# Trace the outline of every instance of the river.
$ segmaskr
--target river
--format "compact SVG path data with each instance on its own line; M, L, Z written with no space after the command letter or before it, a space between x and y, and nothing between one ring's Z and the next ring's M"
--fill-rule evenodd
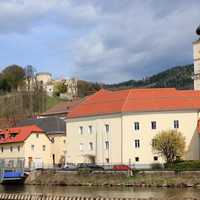
M181 200L184 198L200 198L200 189L186 188L188 189L160 188L138 188L122 187L124 188L118 187L70 187L62 186L64 187L58 186L41 186L19 185L14 185L6 186L0 185L0 192L13 193L43 193L72 196L92 196L115 197L120 197L145 198L149 198L168 199L172 199Z

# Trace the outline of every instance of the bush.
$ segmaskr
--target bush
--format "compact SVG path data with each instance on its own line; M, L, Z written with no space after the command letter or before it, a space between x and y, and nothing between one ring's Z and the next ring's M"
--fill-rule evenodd
M180 171L190 171L194 170L195 171L200 170L200 160L189 160L187 161L177 161L173 163L169 164L165 164L165 169L169 170Z

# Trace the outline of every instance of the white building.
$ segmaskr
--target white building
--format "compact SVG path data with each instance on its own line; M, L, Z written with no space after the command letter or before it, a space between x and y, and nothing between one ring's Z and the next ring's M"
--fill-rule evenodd
M67 124L67 151L66 162L72 162L76 163L87 162L94 162L98 164L114 163L118 163L142 165L148 166L152 163L159 162L163 163L163 159L153 152L151 147L153 136L163 130L175 129L181 132L184 136L186 140L186 150L184 158L191 160L200 160L200 142L197 127L200 115L200 92L189 90L179 91L172 88L163 88L161 89L134 89L115 91L101 90L95 94L89 97L79 105L72 109L68 115Z

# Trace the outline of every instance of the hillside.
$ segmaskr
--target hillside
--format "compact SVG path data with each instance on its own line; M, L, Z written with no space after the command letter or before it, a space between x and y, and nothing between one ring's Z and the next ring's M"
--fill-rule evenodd
M173 87L179 89L192 89L193 87L193 82L192 78L193 70L193 66L191 63L190 65L178 66L174 67L154 75L146 78L142 80L131 80L123 82L116 84L110 84L104 85L105 88L112 89L118 89L129 88L133 87L138 88L143 87L147 88L156 87Z

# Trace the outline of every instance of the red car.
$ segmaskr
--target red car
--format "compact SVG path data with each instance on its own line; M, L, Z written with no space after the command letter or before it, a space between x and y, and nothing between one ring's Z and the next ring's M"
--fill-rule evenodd
M116 171L127 171L132 169L127 165L115 165L115 167L114 165L112 169Z

